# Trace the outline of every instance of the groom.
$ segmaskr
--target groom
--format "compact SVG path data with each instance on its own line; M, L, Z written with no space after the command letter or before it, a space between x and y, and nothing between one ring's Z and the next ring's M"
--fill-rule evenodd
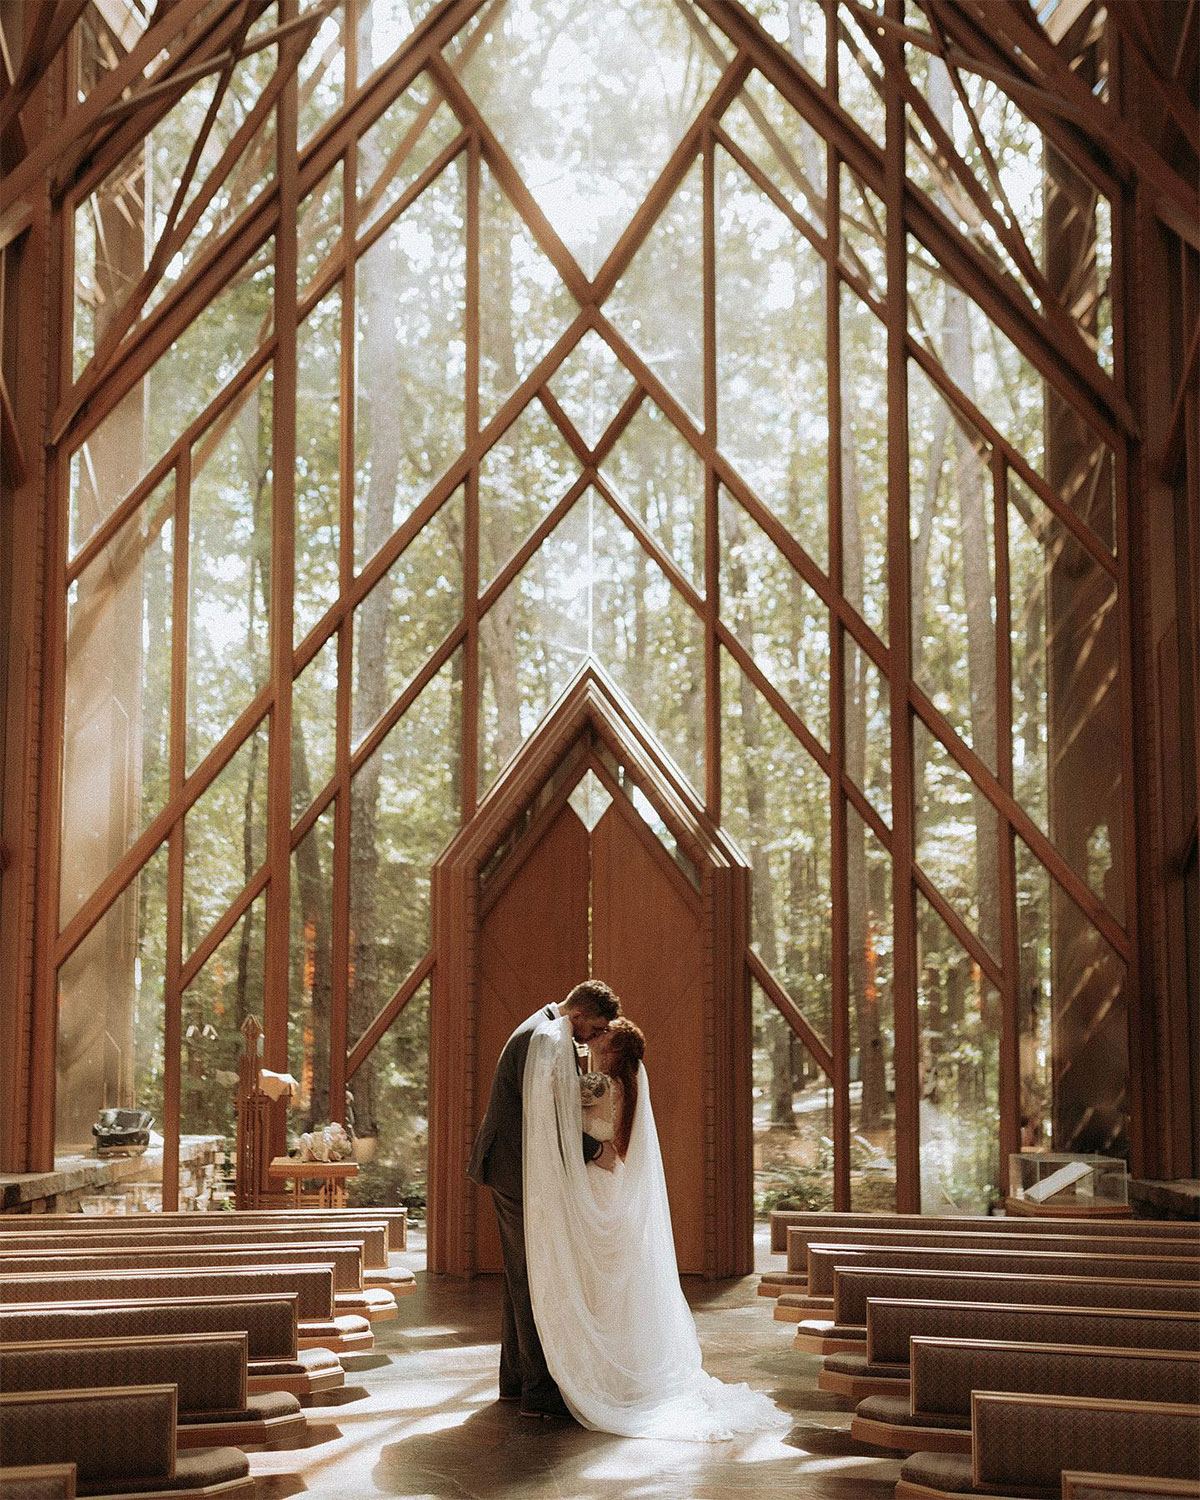
M504 1269L502 1334L499 1382L501 1400L520 1400L520 1414L535 1419L570 1415L547 1368L531 1307L524 1237L522 1143L522 1083L532 1033L544 1020L567 1016L576 1042L587 1043L600 1036L620 1013L620 1002L610 986L599 980L588 980L574 987L559 1005L546 1005L517 1027L506 1043L495 1070L487 1112L475 1141L466 1175L491 1189L498 1220ZM611 1141L602 1143L583 1132L581 1143L584 1159L612 1171L617 1156Z

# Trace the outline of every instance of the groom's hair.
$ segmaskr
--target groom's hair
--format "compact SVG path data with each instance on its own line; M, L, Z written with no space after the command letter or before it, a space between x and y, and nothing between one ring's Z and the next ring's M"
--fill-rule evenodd
M565 1010L577 1009L610 1023L621 1014L621 1003L611 986L601 980L589 979L575 986L568 994L563 1003Z

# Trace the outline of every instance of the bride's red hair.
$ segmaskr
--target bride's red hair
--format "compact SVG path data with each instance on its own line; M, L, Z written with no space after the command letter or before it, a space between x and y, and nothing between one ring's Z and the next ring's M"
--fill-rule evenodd
M620 1016L610 1022L605 1034L609 1050L609 1073L623 1084L623 1100L620 1118L616 1126L614 1143L619 1154L624 1159L628 1149L638 1092L638 1068L644 1056L645 1038L640 1028L626 1017Z

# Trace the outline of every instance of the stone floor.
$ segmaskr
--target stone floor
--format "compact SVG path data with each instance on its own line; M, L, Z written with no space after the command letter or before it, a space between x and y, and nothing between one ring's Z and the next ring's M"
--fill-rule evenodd
M772 1302L755 1295L756 1278L713 1284L688 1280L707 1369L726 1380L745 1380L769 1394L795 1418L790 1434L709 1445L633 1440L586 1431L570 1423L535 1423L519 1418L514 1405L496 1401L499 1318L498 1287L491 1277L468 1283L424 1276L420 1245L398 1258L418 1271L419 1294L402 1302L400 1320L378 1326L375 1351L345 1358L348 1385L311 1411L308 1449L251 1454L252 1471L260 1478L259 1500L281 1500L300 1493L318 1500L366 1500L370 1497L519 1497L523 1500L732 1500L778 1496L798 1500L891 1500L899 1462L848 1440L851 1404L815 1388L819 1359L792 1351L790 1329L772 1320ZM785 1258L768 1254L763 1239L759 1269L781 1267Z

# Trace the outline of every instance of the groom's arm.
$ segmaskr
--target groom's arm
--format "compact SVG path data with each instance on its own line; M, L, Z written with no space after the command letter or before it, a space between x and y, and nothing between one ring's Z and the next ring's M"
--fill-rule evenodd
M586 1132L582 1132L582 1140L583 1158L586 1163L591 1161L600 1154L604 1143L592 1137Z

